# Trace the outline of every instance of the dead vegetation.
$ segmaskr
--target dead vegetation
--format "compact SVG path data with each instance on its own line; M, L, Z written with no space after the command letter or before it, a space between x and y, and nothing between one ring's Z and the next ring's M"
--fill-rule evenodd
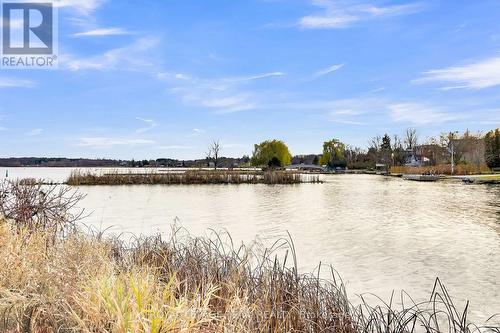
M61 227L55 228L49 223L17 223L13 218L26 215L10 215L10 219L0 221L0 332L253 332L298 332L373 333L442 332L465 333L481 331L500 332L499 318L491 318L489 326L478 327L468 322L468 307L459 311L453 304L444 286L437 280L429 301L417 304L404 293L398 301L392 299L386 304L371 306L362 300L358 306L349 302L342 282L333 270L330 279L321 279L320 275L300 274L297 270L292 240L278 240L269 250L258 246L235 246L228 234L214 232L206 237L192 237L185 230L174 227L168 239L159 236L137 238L127 241L100 233L73 228L75 216L63 214L77 196L60 195L56 190L45 194L48 203L60 201L60 205L49 218L69 216L70 232L54 234L55 230L65 229L65 219L58 220ZM10 184L1 188L19 191L39 197L44 188L33 185ZM9 202L8 207L23 206L14 200Z
M97 174L89 172L74 171L67 180L65 184L73 186L94 185L191 185L218 184L286 184L317 183L321 182L318 175L307 175L294 172L284 171L256 171L252 172L248 171L243 172L239 171L223 170L188 170L184 172L150 173L122 173L114 172L103 174Z

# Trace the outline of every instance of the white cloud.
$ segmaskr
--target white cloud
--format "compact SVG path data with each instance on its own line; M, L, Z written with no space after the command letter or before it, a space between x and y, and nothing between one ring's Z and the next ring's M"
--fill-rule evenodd
M328 111L328 119L333 122L341 124L361 126L366 124L365 115L369 112L374 113L383 105L384 101L373 98L368 98L364 99L348 99L328 101L322 103L325 110ZM373 113L370 117L374 117Z
M372 97L368 98L364 97L354 98L320 101L310 102L300 106L302 108L316 109L322 111L324 111L336 116L341 115L362 115L368 113L372 113L383 108L383 106L387 105L387 100L383 98L378 98Z
M369 91L369 93L376 93L381 92L386 90L386 88L384 87L378 87L380 88L376 88Z
M54 6L62 8L70 8L76 10L79 14L88 15L90 14L103 4L106 0L54 0Z
M242 111L254 109L257 105L251 102L250 101L250 97L247 95L238 95L234 96L224 97L210 99L200 100L201 105L208 108L219 109L215 112L221 114L224 113L229 113Z
M144 37L139 39L130 45L120 48L111 49L102 54L88 57L77 58L70 55L62 55L60 58L60 66L68 70L74 71L85 70L97 70L101 71L112 70L119 70L132 71L155 67L155 63L151 57L151 50L158 46L159 40L155 38Z
M37 136L43 133L44 130L40 128L35 128L37 129L33 129L25 133L28 136Z
M96 37L107 36L124 35L128 35L131 33L126 30L121 28L97 28L99 29L95 29L77 33L73 34L74 37Z
M459 116L448 113L442 108L416 103L400 103L398 104L393 104L388 106L392 120L398 122L408 122L416 125L437 124L459 119Z
M78 146L97 147L108 147L120 145L142 145L153 144L156 142L152 140L142 139L119 138L101 137L87 137L85 138L80 138Z
M189 80L190 78L189 76L181 73L179 73L175 75L176 80L177 79L184 80Z
M136 131L137 134L139 134L147 132L151 130L157 126L157 123L152 119L147 119L139 117L136 118L136 119L146 124L146 126L138 129Z
M376 6L372 4L356 1L320 0L313 0L312 4L317 7L321 8L322 12L318 14L305 16L300 19L298 24L301 28L308 29L336 29L349 27L355 23L360 21L385 18L414 13L420 9L420 5L413 3L398 5Z
M196 134L201 134L206 132L206 131L202 129L201 129L196 128L192 129L192 132Z
M223 114L255 109L260 105L258 101L261 96L251 91L248 87L253 81L282 76L286 74L278 71L247 76L233 77L227 77L211 79L198 78L194 76L186 74L174 74L164 72L157 74L157 78L170 84L172 87L169 92L180 97L184 104L211 109L217 114Z
M174 80L190 80L193 78L189 75L184 73L175 73L165 72L161 72L156 74L156 78L159 80L163 81Z
M352 125L365 125L379 123L383 125L390 123L408 123L415 126L424 125L432 125L455 121L462 121L467 119L467 113L458 111L450 112L449 107L441 107L413 101L397 101L382 97L361 97L348 99L319 101L313 101L309 103L298 103L287 105L287 109L312 110L316 110L324 115L330 121L341 124Z
M330 67L317 71L314 75L314 77L320 77L329 74L338 70L345 66L343 65L345 64L335 64L337 65L328 66Z
M34 81L29 80L10 78L0 77L0 88L12 88L16 87L25 88L31 88L35 86L36 85Z
M207 132L203 129L195 128L193 129L192 129L190 133L185 136L188 137L196 137L201 135Z
M221 80L234 81L246 81L257 80L266 78L283 76L286 74L282 72L270 72L268 73L258 74L256 75L238 78L231 78L223 79Z
M441 88L442 90L461 89L471 89L478 90L500 85L500 57L493 57L479 62L473 63L468 65L451 67L440 69L431 70L424 73L423 77L413 81L414 83L437 82L452 84L451 86L446 86Z

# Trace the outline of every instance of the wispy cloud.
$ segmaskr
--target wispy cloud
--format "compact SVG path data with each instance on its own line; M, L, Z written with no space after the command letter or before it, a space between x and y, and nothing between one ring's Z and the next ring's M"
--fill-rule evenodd
M141 145L154 144L156 141L146 139L134 138L122 138L100 137L87 137L85 138L80 138L78 145L88 147L109 147L123 145Z
M416 103L401 103L399 104L393 104L388 106L392 120L398 122L407 122L416 125L438 124L459 119L459 116L447 112L442 108Z
M202 100L198 101L202 106L213 109L218 109L214 113L221 114L237 112L254 109L257 105L251 101L251 97L247 94L241 94L232 96L216 98L209 98Z
M472 89L476 90L483 89L500 85L500 57L493 57L481 61L462 66L449 67L447 68L431 70L424 73L422 78L412 81L415 83L438 82L452 84L441 88L441 90L462 89Z
M357 98L321 101L317 101L303 104L291 105L287 108L293 108L315 110L325 115L326 119L335 123L358 126L378 123L386 125L389 123L406 123L416 126L440 124L448 122L467 120L466 113L454 109L452 113L449 107L442 107L434 105L412 101L400 101L394 100L384 97L360 97Z
M238 112L257 108L259 97L248 87L253 81L266 79L286 75L282 72L277 71L265 73L245 76L227 77L209 79L201 78L191 75L178 73L174 74L165 72L157 74L157 78L168 83L172 87L168 90L173 94L180 97L184 104L212 109L214 113L219 114Z
M70 8L76 10L79 14L88 15L95 11L99 7L106 1L104 0L54 0L54 6L62 8Z
M283 76L286 74L282 72L270 72L268 73L258 74L256 75L243 77L235 78L229 78L223 79L221 80L226 80L230 82L233 81L237 82L257 80L266 78Z
M381 92L386 90L386 88L384 87L378 87L380 88L376 88L369 91L369 93L376 93Z
M416 3L401 4L395 5L377 6L370 3L358 1L317 0L313 0L312 4L322 10L319 14L305 16L300 19L298 24L301 28L308 29L336 29L348 27L358 22L366 20L379 19L415 13L421 9L420 5Z
M315 78L321 77L339 70L343 67L344 67L344 64L335 64L337 65L333 65L321 70L317 71L314 75Z
M158 39L150 37L144 37L137 40L133 43L125 47L112 49L102 54L93 56L80 58L69 55L61 55L60 66L68 70L74 71L85 70L97 70L101 71L116 70L132 71L146 69L153 69L155 66L155 61L150 57L151 52L159 43Z
M203 129L196 128L192 129L190 133L186 136L190 137L193 137L198 136L205 133L206 131Z
M99 29L87 30L89 31L80 32L73 34L73 37L96 37L109 36L124 35L128 35L132 34L128 31L124 29L120 28L97 28Z
M135 118L146 125L145 127L142 127L136 130L136 133L139 134L147 132L151 130L157 126L157 123L152 119L147 119L139 117Z
M385 101L381 99L371 98L360 98L358 99L347 99L327 101L323 103L323 106L328 113L328 119L333 122L341 124L359 126L366 125L366 116L368 112L372 112L371 117L376 116L372 113L376 113L378 108L381 108Z
M28 136L37 136L43 133L44 130L41 128L35 128L37 129L33 129L25 133Z
M0 88L12 88L16 87L25 88L31 88L35 86L36 85L34 81L21 79L12 78L0 77Z

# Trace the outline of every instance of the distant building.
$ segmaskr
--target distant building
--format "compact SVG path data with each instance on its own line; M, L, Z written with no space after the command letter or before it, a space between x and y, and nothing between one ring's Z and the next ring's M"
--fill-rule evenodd
M470 136L465 138L455 139L450 143L450 148L435 144L426 144L417 146L414 150L406 150L404 154L405 156L405 165L410 166L421 166L430 165L451 164L451 146L453 148L455 163L460 163L479 166L485 164L485 144L483 139Z

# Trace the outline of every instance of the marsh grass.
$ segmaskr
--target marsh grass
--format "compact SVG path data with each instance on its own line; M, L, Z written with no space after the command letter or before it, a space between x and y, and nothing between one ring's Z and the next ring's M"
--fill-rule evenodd
M417 167L403 166L395 166L391 167L390 172L398 174L424 174L429 173L445 175L451 175L451 164L442 164L444 165L428 166ZM486 165L482 165L479 167L476 165L469 164L469 165L459 164L454 166L454 175L471 175L485 173L490 173L491 171Z
M168 238L159 235L125 240L121 237L107 236L100 232L75 228L70 233L58 234L54 242L53 228L29 229L30 225L18 226L15 221L0 220L0 332L270 332L400 333L415 332L442 332L465 333L481 331L500 332L500 324L494 316L489 325L478 327L468 322L468 306L461 310L455 307L445 287L437 279L428 301L417 303L404 293L396 300L395 296L385 303L381 300L372 304L362 297L356 306L350 302L342 281L333 269L329 268L330 278L321 278L321 264L315 275L298 273L293 241L289 238L278 240L268 249L257 243L249 246L234 244L229 234L212 231L205 237L193 237L185 230L174 226Z
M72 172L66 182L67 185L77 186L88 185L185 185L192 184L196 185L211 184L284 184L317 183L321 182L318 175L307 175L294 172L284 171L265 171L259 172L223 170L188 170L184 172L152 173L122 173L114 172L102 174L98 174L76 170Z

